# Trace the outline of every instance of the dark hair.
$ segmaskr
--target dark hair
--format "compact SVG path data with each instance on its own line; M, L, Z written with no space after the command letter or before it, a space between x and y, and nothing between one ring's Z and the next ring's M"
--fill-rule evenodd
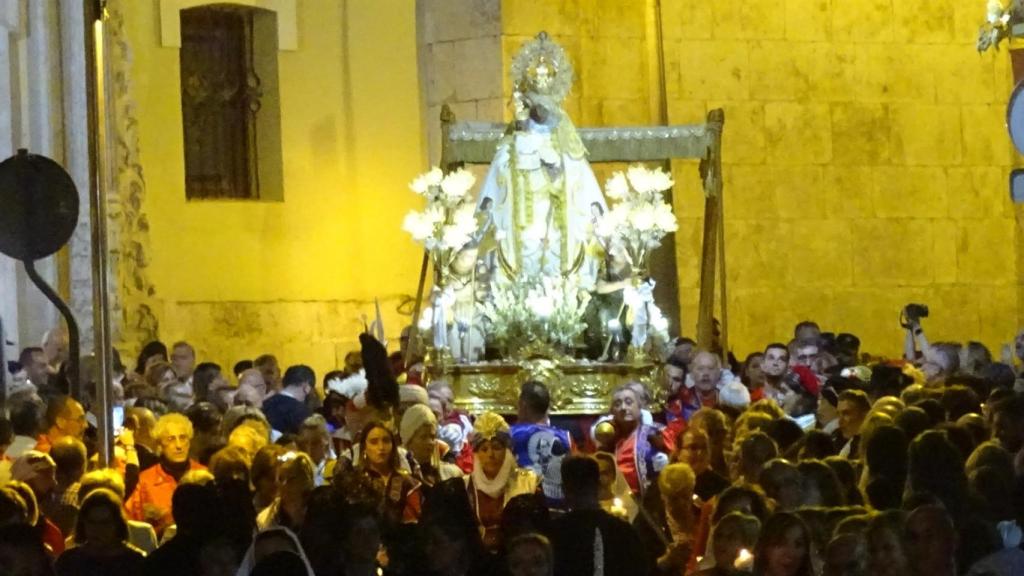
M518 536L534 532L547 533L550 527L551 520L549 510L545 503L544 496L539 494L521 494L510 499L503 509L501 517L501 535L506 542Z
M535 380L528 380L521 385L519 400L527 409L532 415L541 416L547 413L550 406L550 397L548 389L542 382Z
M268 476L272 477L276 472L279 457L288 451L281 446L274 444L269 444L257 450L253 457L250 469L250 478L254 485L259 481Z
M734 510L736 503L743 499L749 500L751 504L750 514L763 521L769 513L765 495L760 490L747 486L738 486L734 485L727 488L720 493L712 515L711 524L715 524L728 513Z
M854 466L852 462L846 458L838 456L830 456L822 460L832 469L836 476L845 495L846 504L851 506L863 504L863 497L858 486L858 470Z
M147 359L153 356L160 356L163 362L169 362L168 351L165 345L159 341L151 341L144 346L137 357L135 372L141 376L145 374L145 366Z
M303 365L296 365L288 367L282 379L283 387L295 387L305 385L314 386L316 382L315 372L309 366Z
M842 485L834 470L822 460L805 460L798 463L797 467L805 484L814 484L822 498L822 505L826 507L839 507L847 504Z
M759 574L767 574L767 564L769 557L767 549L778 545L784 541L787 533L793 528L798 528L802 531L805 542L805 554L800 567L796 572L796 576L813 576L811 557L812 535L805 522L796 514L785 512L778 512L771 515L764 523L754 552L754 573Z
M740 373L741 380L748 388L752 383L750 382L749 371L755 360L763 359L764 353L755 351L749 354L748 355L743 362Z
M808 320L803 320L796 324L794 331L794 337L796 337L798 333L801 329L808 328L813 328L820 331L820 326L816 322Z
M41 430L44 409L44 405L35 398L27 397L25 400L12 407L10 414L10 420L14 435L35 437Z
M85 525L87 516L92 509L99 508L106 508L110 511L115 527L118 538L123 542L128 541L128 525L124 514L122 500L112 491L105 488L99 488L90 492L83 501L80 507L74 531L74 540L78 545L87 541L87 537Z
M75 401L72 397L65 395L61 395L51 399L47 405L46 414L46 423L48 427L55 426L58 418L67 414L70 408Z
M222 415L217 407L213 403L202 401L191 406L186 410L185 414L192 423L195 433L216 434L219 430L222 419Z
M838 401L841 402L845 401L855 404L860 411L865 414L870 411L871 407L870 401L866 393L860 390L850 389L842 391L838 395Z
M180 484L175 489L172 498L172 514L178 529L178 534L192 537L217 534L223 516L221 512L221 502L212 483L203 485L197 484Z
M238 446L226 446L213 454L209 462L209 469L218 482L224 482L229 479L244 480L247 485L250 480L249 466L247 463L247 452L242 448Z
M18 362L23 368L27 366L31 363L33 355L37 353L45 353L42 347L37 347L33 346L31 347L27 347L22 349L20 353Z
M981 413L981 403L979 399L979 395L972 389L964 385L952 383L952 378L946 382L946 386L943 391L940 402L945 410L947 421L954 422L966 413Z
M1013 389L1016 377L1013 367L1001 362L993 362L986 367L982 372L981 376L988 382L991 388Z
M927 492L938 498L954 518L959 518L968 502L967 479L964 470L964 460L961 454L942 431L932 430L923 433L909 445L908 488L913 492Z
M571 455L564 458L561 464L561 472L563 488L566 495L580 496L595 495L599 493L600 485L600 468L596 459L588 455Z
M301 557L295 552L284 550L279 550L264 557L257 562L250 573L253 576L305 576L307 572L306 566Z
M802 458L823 459L836 453L834 442L829 434L821 430L812 429L805 433L800 442L800 447L799 454Z
M764 431L777 443L780 453L786 453L803 438L804 434L803 429L795 421L788 418L782 418L771 421Z
M253 368L254 364L252 360L240 360L234 364L232 371L236 377L246 370Z
M263 354L256 358L253 362L253 367L257 368L261 368L272 363L277 363L277 358L272 354Z
M1019 421L1024 420L1024 400L1018 394L1016 394L1000 399L992 404L990 410L990 418L994 419L996 414L1004 414L1015 421Z
M883 476L896 485L902 486L906 478L908 463L908 453L909 443L906 433L899 427L892 425L882 425L874 430L864 448L864 454L871 479Z
M20 493L8 485L0 486L0 526L15 524L27 524L28 510L28 506Z
M912 440L931 427L931 421L929 415L922 408L915 406L909 406L902 411L896 416L895 423L904 433L908 442Z
M393 431L387 426L383 422L374 420L366 424L359 435L358 442L360 453L360 467L363 467L365 463L366 445L366 440L370 432L377 428L386 431L392 442L392 449L388 459L391 465L393 470L397 471L401 465L398 448L400 444Z
M74 438L67 437L55 443L51 448L50 455L56 466L56 472L58 476L67 477L71 478L75 472L79 476L85 472L87 462L86 447L82 442ZM74 480L79 479L75 476Z
M945 420L945 411L940 402L935 397L929 397L915 402L914 406L918 407L925 411L929 418L929 425L934 427Z
M210 362L204 362L197 365L193 373L192 382L195 398L199 401L203 401L208 400L209 392L209 387L221 372L221 368L218 364Z
M17 572L20 576L52 576L54 572L46 547L36 530L32 527L22 524L3 526L0 530L0 564L6 567L13 565L12 558L27 560L21 571Z

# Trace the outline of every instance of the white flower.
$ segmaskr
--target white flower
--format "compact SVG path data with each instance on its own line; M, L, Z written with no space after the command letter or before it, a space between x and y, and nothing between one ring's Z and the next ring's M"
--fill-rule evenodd
M1000 22L1004 24L1008 19L1009 14L1004 14L1004 8L1000 0L989 0L986 8L987 14L987 20L990 24L995 25ZM1003 19L1005 15L1006 20Z
M464 204L454 211L452 219L454 225L467 231L467 233L474 233L477 227L476 213L475 208L472 204Z
M475 183L475 176L467 170L463 169L459 169L446 175L440 183L443 194L446 199L453 200L459 199L465 196Z
M415 241L422 242L434 234L435 224L423 213L412 211L406 215L403 221L403 229L411 235Z
M443 248L450 249L460 249L470 241L470 234L462 227L453 224L444 226L441 231L441 244Z
M606 195L609 199L618 200L625 199L629 192L629 186L625 174L621 171L615 173L606 183L605 192L606 190Z
M421 195L427 195L429 188L439 186L443 177L443 173L438 167L434 167L428 172L417 176L409 185L410 189Z
M631 212L629 221L632 227L637 230L643 232L652 230L655 226L657 215L654 208L650 205L642 205L637 207Z
M595 234L602 238L609 238L621 234L624 226L629 221L629 206L626 204L618 204L605 213L597 222L595 228Z
M660 192L668 189L672 187L673 183L671 176L660 168L654 170L650 170L641 165L635 165L628 168L627 175L630 184L636 191L641 193Z
M529 297L526 303L528 307L535 316L543 320L551 317L555 310L555 302L550 296L539 294Z
M665 233L675 232L678 228L678 223L671 206L667 203L660 203L655 209L655 226L661 231Z
M443 208L437 205L429 205L423 214L424 219L435 225L445 221L445 216Z

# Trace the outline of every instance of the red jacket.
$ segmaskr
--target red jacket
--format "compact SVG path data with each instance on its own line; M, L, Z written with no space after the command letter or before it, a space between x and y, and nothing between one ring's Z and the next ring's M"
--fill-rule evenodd
M178 482L170 475L166 473L161 465L157 464L141 472L138 483L134 491L125 504L126 511L130 519L151 523L158 535L162 534L163 530L174 523L172 512L172 497ZM191 459L189 471L206 469L206 467Z

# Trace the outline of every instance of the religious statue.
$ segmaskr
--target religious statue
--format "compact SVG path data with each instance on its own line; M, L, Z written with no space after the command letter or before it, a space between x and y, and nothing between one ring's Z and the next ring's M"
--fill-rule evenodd
M485 215L492 229L496 246L490 258L491 266L501 268L500 282L527 278L556 277L576 274L584 288L593 289L597 275L597 259L589 248L594 212L608 210L604 196L586 158L586 150L574 126L562 106L573 81L573 69L564 50L542 33L518 52L511 66L514 89L515 120L507 136L501 141L478 199L477 209Z

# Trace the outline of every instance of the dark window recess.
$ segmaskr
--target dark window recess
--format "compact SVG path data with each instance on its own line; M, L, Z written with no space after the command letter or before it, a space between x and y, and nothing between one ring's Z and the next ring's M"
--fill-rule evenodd
M181 11L181 41L180 60L182 109L184 133L186 198L191 199L260 199L260 190L257 139L257 116L261 107L261 82L254 63L254 28L252 11L233 7L206 6Z

